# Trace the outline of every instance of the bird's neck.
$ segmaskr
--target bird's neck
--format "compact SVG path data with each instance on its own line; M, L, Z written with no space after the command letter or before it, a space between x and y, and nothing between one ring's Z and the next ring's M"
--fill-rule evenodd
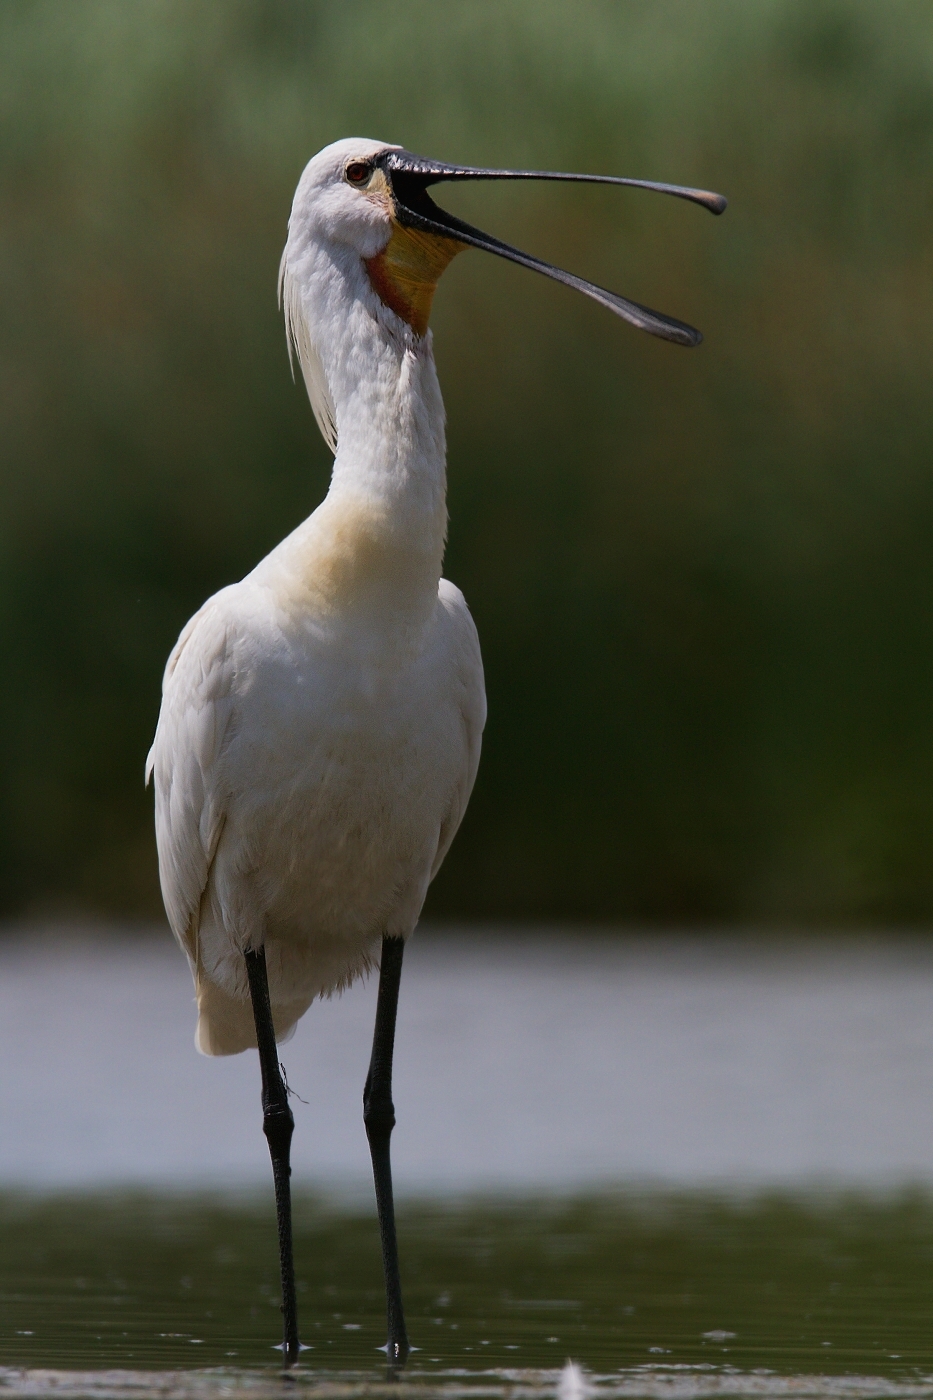
M327 604L342 611L390 613L413 624L426 619L435 608L446 534L446 450L443 405L429 336L419 337L400 321L395 328L374 317L361 299L342 300L333 317L316 307L318 317L329 323L329 334L314 336L335 410L338 444L328 496L305 525L308 581Z
M364 315L351 343L335 363L325 364L336 410L338 444L328 499L336 504L359 503L374 522L378 521L386 539L409 556L413 568L428 570L434 588L440 575L446 530L446 446L443 404L429 336L421 339L408 331L397 337L379 323Z

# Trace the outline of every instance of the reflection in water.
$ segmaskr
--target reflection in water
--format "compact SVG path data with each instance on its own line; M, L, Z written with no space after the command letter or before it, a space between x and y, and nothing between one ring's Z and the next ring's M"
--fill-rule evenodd
M404 1278L415 1353L402 1386L483 1394L543 1393L581 1400L587 1392L683 1397L719 1394L933 1395L933 1198L917 1191L886 1198L640 1194L404 1205L400 1217ZM0 1197L0 1367L0 1390L9 1393L201 1393L277 1388L274 1345L280 1329L272 1199L90 1194L55 1198ZM385 1381L383 1290L375 1219L304 1195L296 1204L296 1242L303 1336L308 1345L297 1384L369 1393ZM38 1369L90 1373L82 1378L38 1375ZM117 1377L115 1371L158 1372L162 1377ZM559 1376L568 1356L584 1369Z

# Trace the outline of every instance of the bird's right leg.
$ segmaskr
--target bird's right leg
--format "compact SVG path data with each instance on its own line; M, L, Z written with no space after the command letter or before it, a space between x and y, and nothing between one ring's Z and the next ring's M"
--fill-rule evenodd
M397 1007L404 946L404 939L386 936L383 941L378 999L371 1062L363 1094L364 1122L371 1152L383 1257L387 1302L388 1341L387 1350L390 1363L404 1363L410 1351L402 1303L390 1160L390 1137L396 1121L392 1099L392 1070Z
M298 1338L296 1293L293 1255L290 1186L290 1148L294 1122L279 1064L272 1016L264 947L246 952L245 958L256 1029L262 1081L263 1130L268 1142L273 1167L280 1257L284 1332L283 1349L286 1365L291 1366L298 1360L300 1346Z

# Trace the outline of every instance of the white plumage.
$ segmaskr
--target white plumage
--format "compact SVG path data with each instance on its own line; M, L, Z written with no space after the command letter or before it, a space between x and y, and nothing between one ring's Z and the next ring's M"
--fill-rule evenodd
M245 578L211 597L185 627L166 667L161 715L146 770L154 774L160 875L169 920L193 970L199 1010L196 1044L205 1054L233 1054L257 1043L242 953L265 944L276 1036L285 1037L315 997L341 988L370 967L383 935L408 937L464 812L476 774L486 709L477 633L460 590L440 576L447 521L444 416L429 332L422 335L377 294L368 265L394 236L391 206L378 188L364 195L346 183L346 165L386 150L382 142L337 142L309 162L296 192L282 267L282 292L290 334L322 432L337 447L330 490L322 504Z
M686 347L700 343L699 331L504 244L436 207L427 187L445 180L540 178L647 187L723 212L726 200L712 192L627 178L451 167L378 142L345 139L310 160L295 194L279 278L290 352L297 355L318 425L335 454L331 489L319 508L246 577L209 600L183 631L166 669L161 714L147 770L155 773L157 835L162 885L171 924L192 965L199 1003L198 1047L208 1054L234 1053L256 1043L243 953L265 946L276 1034L284 1037L314 997L345 985L369 967L380 938L408 937L463 813L475 778L485 713L482 667L475 629L460 591L440 577L447 521L444 416L427 324L434 288L448 261L467 246L482 248L572 286L645 331Z

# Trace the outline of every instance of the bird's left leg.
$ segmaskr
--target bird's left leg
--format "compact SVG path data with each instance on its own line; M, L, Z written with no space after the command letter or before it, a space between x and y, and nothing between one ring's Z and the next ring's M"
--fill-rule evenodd
M290 1190L290 1148L294 1122L279 1064L271 1007L264 947L244 953L256 1028L262 1080L263 1129L268 1142L273 1167L281 1270L284 1335L283 1348L286 1365L291 1366L298 1360L300 1346L298 1337L296 1293L293 1254Z
M397 1007L404 946L404 939L387 937L383 939L378 999L371 1061L363 1095L364 1121L371 1152L386 1285L388 1334L387 1352L390 1362L404 1363L410 1351L403 1311L394 1210L390 1158L390 1137L396 1121L392 1099L392 1069Z

